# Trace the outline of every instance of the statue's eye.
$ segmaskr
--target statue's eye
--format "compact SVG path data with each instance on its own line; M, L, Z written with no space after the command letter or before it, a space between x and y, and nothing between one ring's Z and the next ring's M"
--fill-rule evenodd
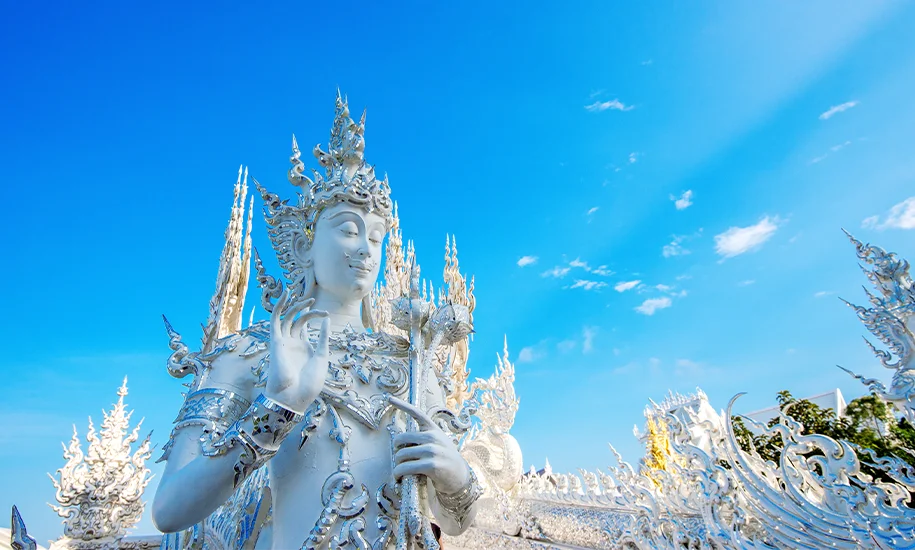
M374 232L370 234L369 239L371 243L376 245L380 245L382 241L382 237L376 232Z
M355 223L351 222L346 222L340 225L340 229L342 233L348 236L353 237L358 235L358 228Z

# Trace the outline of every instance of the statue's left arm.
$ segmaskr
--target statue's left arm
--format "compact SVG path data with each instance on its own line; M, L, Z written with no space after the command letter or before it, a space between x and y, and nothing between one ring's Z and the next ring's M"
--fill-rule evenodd
M471 525L476 513L478 500L482 493L482 488L471 468L459 452L450 435L446 434L427 414L407 402L391 397L391 404L413 417L419 425L419 431L396 434L394 441L394 476L396 480L409 475L425 475L430 482L427 486L429 495L429 506L443 532L452 536L461 534Z

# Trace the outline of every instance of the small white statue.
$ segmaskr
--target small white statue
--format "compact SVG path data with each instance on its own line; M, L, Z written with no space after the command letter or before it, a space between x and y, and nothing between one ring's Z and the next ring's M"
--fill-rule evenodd
M173 351L168 366L175 376L195 375L165 451L167 465L153 502L153 521L166 533L185 530L214 513L255 470L267 466L272 500L272 548L281 549L355 546L377 550L388 546L438 548L430 519L446 534L458 535L472 523L481 489L475 475L458 451L454 434L470 427L466 420L446 409L443 388L430 359L438 345L465 339L471 328L466 308L451 305L433 310L418 295L418 268L412 275L412 293L394 306L396 326L409 331L410 339L374 331L370 295L379 273L383 242L393 222L390 188L363 159L364 116L358 124L350 118L347 103L338 94L335 120L327 153L317 146L313 152L326 173L307 178L294 137L289 181L302 189L297 205L291 205L257 185L265 203L269 234L287 282L286 288L261 272L264 304L272 318L218 339L211 349L192 354L168 325Z

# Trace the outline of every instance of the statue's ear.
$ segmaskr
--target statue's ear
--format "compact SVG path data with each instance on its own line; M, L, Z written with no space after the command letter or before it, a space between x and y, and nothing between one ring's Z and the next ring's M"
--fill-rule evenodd
M292 251L299 263L303 265L311 265L311 243L305 234L296 234L293 239L292 246Z

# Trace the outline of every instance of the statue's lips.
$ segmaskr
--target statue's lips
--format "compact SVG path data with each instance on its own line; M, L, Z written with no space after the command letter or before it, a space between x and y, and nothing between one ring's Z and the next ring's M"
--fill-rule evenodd
M354 263L350 263L350 267L358 274L363 275L371 275L374 265L369 265L369 264L353 262Z

